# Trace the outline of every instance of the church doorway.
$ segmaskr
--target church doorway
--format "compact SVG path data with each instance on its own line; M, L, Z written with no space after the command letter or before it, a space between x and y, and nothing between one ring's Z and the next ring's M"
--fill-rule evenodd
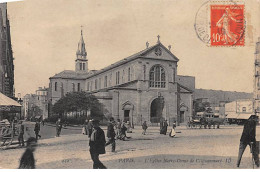
M162 117L162 114L164 106L164 98L162 97L158 98L157 98L152 101L150 109L150 122L153 123L159 123Z
M180 123L184 123L184 121L185 111L180 111Z
M124 121L130 121L130 110L124 110Z

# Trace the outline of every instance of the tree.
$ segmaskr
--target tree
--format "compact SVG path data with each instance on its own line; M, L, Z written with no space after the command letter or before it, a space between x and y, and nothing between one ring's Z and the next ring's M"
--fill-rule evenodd
M68 93L54 104L53 109L52 109L54 113L62 115L68 112L76 112L83 111L87 112L89 109L91 112L91 117L94 117L101 118L104 116L102 110L103 109L102 106L103 106L94 95L88 93L83 91L79 92L72 92Z
M28 115L29 113L28 117L30 118L31 117L41 116L42 115L42 111L38 106L34 105L33 104L29 110Z
M200 100L194 100L194 107L195 113L198 112L204 112L204 111L208 112L212 112L212 110L211 106L209 102L203 102Z

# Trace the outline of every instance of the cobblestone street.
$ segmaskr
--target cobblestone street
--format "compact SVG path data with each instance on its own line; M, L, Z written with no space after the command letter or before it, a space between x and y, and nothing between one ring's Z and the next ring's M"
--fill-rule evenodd
M157 127L149 127L147 135L142 135L141 127L136 127L132 133L128 133L128 141L116 140L116 153L111 153L111 146L106 147L107 154L100 156L100 160L109 168L165 168L236 168L236 164L239 142L243 126L222 126L221 129L186 129L186 127L177 127L177 134L175 138L171 138L167 135L160 135ZM35 153L36 165L37 168L74 168L78 169L87 168L92 168L92 163L88 149L88 139L86 135L80 134L80 129L73 130L67 129L66 134L58 138L48 138L39 140L39 145ZM1 168L17 168L19 163L19 159L26 148L10 148L12 149L1 150L0 163ZM249 146L244 153L241 163L240 168L252 168L252 164ZM54 130L44 126L41 131L43 136L44 130ZM257 131L257 141L260 137ZM76 133L69 134L69 131ZM259 131L259 125L256 129Z

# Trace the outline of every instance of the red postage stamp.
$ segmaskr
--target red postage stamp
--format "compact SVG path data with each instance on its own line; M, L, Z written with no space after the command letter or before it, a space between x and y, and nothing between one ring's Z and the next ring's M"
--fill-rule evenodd
M211 46L244 46L244 30L245 32L244 23L244 5L211 5L210 7L211 31Z

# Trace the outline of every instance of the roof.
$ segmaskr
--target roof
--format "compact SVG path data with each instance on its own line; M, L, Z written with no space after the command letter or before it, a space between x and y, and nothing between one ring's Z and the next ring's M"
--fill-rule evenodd
M233 119L237 119L237 118L239 114L235 113L229 113L226 117L226 118Z
M62 78L67 79L65 78L70 79L86 79L88 75L88 73L79 73L72 70L65 70L61 72L57 74L56 74L52 77L50 77L50 79L55 78Z
M248 114L244 113L243 114L239 114L237 118L238 119L248 119L251 118L249 117L253 115L250 113L251 114L246 113Z
M159 43L156 44L139 52L134 54L119 61L104 68L100 70L96 71L94 70L87 73L79 73L72 70L65 70L57 74L56 74L52 77L50 77L50 79L55 78L60 78L77 79L86 79L99 74L116 67L129 62L138 58L143 57L144 57L144 55L151 51L156 47L160 46L161 47L173 57L174 61L178 62L179 60L172 52L167 49L164 45L159 42Z
M172 52L167 49L164 45L159 42L159 43L156 44L139 52L127 57L128 58L125 58L119 61L104 68L91 75L88 76L88 78L93 76L104 72L108 70L116 67L121 65L138 58L141 57L142 57L147 53L151 51L156 47L160 46L172 56L177 63L179 60Z
M12 99L8 97L1 93L0 94L0 106L21 106L19 103Z
M181 88L185 90L186 91L188 92L186 93L192 93L194 92L190 89L178 83L178 84L180 87ZM180 92L182 92L181 90Z

